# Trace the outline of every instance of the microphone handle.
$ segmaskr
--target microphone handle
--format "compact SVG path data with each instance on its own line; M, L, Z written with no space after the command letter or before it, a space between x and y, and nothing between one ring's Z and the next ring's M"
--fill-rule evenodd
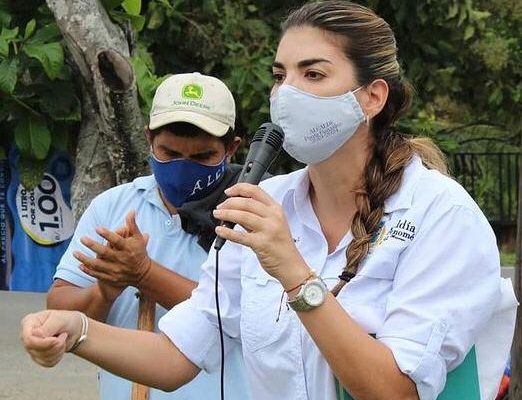
M260 182L263 176L266 172L281 150L284 138L284 133L279 126L272 123L265 123L258 128L250 145L250 148L244 165L237 182L244 182L256 185ZM226 240L218 236L214 244L215 250L220 250ZM221 225L231 229L236 225L225 220Z
M255 184L259 183L263 175L266 170L265 168L252 168L255 161L250 161L245 164L241 172L237 182L243 182ZM220 250L226 241L223 237L217 236L213 249ZM236 224L229 221L224 221L219 225L232 229Z

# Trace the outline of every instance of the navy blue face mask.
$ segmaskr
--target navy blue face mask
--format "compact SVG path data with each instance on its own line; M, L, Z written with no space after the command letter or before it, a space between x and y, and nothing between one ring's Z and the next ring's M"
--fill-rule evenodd
M205 165L186 159L178 159L167 161L159 161L152 153L151 158L151 165L156 180L163 194L170 203L176 207L179 207L188 201L198 200L204 197L213 190L224 174L226 163L226 156L218 165Z

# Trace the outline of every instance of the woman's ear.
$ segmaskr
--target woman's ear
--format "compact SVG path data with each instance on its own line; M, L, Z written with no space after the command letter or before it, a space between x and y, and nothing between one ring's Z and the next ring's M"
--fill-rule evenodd
M370 84L364 87L361 94L362 96L361 106L368 120L379 114L384 107L386 103L388 96L389 90L388 83L383 79L376 79Z

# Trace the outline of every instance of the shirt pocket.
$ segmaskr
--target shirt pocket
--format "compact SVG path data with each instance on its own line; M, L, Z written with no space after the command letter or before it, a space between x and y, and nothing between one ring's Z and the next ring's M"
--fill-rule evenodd
M368 332L373 333L378 332L384 321L388 297L393 287L393 281L398 262L400 250L396 248L387 248L383 246L372 251L361 264L356 275L341 291L338 295L337 299L348 313Z
M242 291L241 306L242 310L240 323L241 327L241 336L244 346L251 352L255 352L272 344L280 339L287 324L288 313L286 313L286 296L281 300L283 289L279 282L267 274L259 266L259 271L252 271L242 272L241 280L242 282Z

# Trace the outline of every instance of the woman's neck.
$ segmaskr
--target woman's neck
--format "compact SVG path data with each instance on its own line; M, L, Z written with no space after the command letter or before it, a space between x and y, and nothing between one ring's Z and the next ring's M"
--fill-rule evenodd
M355 191L361 188L364 176L363 175L371 149L367 140L367 135L354 135L345 145L334 153L328 160L309 166L310 188L310 197L312 205L329 245L329 251L333 251L344 235L349 231L354 214L357 210L355 200Z

